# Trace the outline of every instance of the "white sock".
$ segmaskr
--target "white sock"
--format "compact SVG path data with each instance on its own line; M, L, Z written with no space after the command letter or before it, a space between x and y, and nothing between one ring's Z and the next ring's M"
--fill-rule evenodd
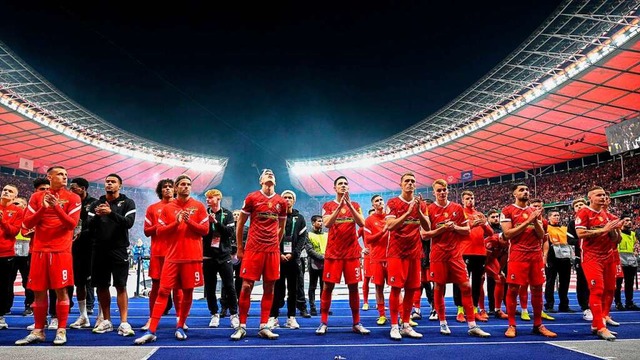
M445 320L441 321L440 320L440 325L447 325L447 321Z
M88 316L86 306L86 300L78 300L78 306L80 314L81 317L88 318Z
M468 322L469 329L470 328L472 328L478 325L476 323L475 321L470 321L472 322Z

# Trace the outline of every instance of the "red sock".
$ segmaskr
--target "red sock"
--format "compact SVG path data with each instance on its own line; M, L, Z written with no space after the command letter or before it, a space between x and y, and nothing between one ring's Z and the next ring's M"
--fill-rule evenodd
M349 291L349 302L352 314L353 322L354 325L360 323L360 319L359 306L360 301L359 297L359 293L356 288L354 291Z
M370 278L368 277L364 277L362 287L363 300L363 304L367 304L368 302L369 288Z
M411 313L413 306L414 293L417 292L417 289L405 289L405 295L403 303L403 308L402 319L403 323L409 324Z
M177 289L173 289L173 297L174 305L176 312L176 313L179 317L181 313L181 305L184 300L183 289L179 289L175 288ZM191 307L191 304L189 304L189 307Z
M542 287L535 286L531 288L531 301L533 312L534 317L534 321L533 325L538 326L542 324L542 317L541 315L543 307L543 294Z
M377 309L380 317L381 316L385 316L385 306L384 302L382 303L377 303Z
M437 312L439 320L442 321L446 321L445 312L444 292L443 290L445 285L437 285L434 289L434 306Z
M67 324L69 315L69 304L70 304L69 300L66 300L62 301L58 299L56 302L56 314L58 321L58 328L62 329L66 329Z
M274 297L274 293L272 292L267 293L265 292L262 297L261 306L260 324L266 324L268 320Z
M528 290L529 286L528 284L525 286L521 286L519 292L520 301L520 305L522 309L527 309L528 305Z
M33 314L34 312L35 329L44 329L46 322L47 315L48 309L48 299L45 298L44 300L37 302L32 303Z
M189 314L192 304L193 293L193 289L178 290L174 289L174 304L176 308L176 311L179 317L179 322L178 320L176 328L182 328L184 325ZM177 300L178 295L181 299Z
M150 317L158 295L159 287L159 280L152 280L152 284L150 293L149 294L149 311Z
M329 291L323 291L321 294L321 302L320 306L321 314L321 322L325 324L328 324L328 315L331 304L331 292Z
M390 292L389 299L390 321L391 324L394 325L398 323L399 303L400 293L401 289L397 287L392 287Z
M475 321L474 309L470 286L460 286L461 295L461 299L466 316L467 322L471 322Z
M153 310L151 314L151 321L149 327L149 332L155 333L157 329L160 320L167 306L170 289L164 289L160 288L158 292L158 295L154 304Z
M419 309L421 308L421 300L422 288L417 288L419 289L415 289L413 297L413 304L412 304L414 308Z
M591 287L590 292L589 301L589 305L593 316L592 327L593 327L599 330L605 327L603 320L603 311L602 307L604 294L603 293L604 289L600 288Z
M516 322L515 315L517 304L517 299L519 290L516 285L509 285L506 302L507 311L509 326L516 326Z
M250 295L251 295L250 291L245 291L245 288L243 287L240 294L238 301L238 308L239 318L240 324L246 324L247 319L250 306Z
M614 298L615 290L605 290L604 293L603 299L604 299L603 303L602 312L602 317L606 317L610 315L610 311Z

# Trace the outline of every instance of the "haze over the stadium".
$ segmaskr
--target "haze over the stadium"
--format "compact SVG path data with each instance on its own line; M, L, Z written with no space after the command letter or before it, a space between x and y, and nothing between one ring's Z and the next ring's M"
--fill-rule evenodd
M427 117L479 79L517 47L554 11L560 1L500 1L467 3L455 2L294 2L290 4L241 2L226 4L195 5L188 1L153 10L149 6L82 3L64 6L55 1L38 4L14 2L2 4L1 40L38 72L69 97L102 118L127 131L164 144L202 153L227 156L231 158L220 189L239 200L257 187L257 169L273 168L278 177L278 190L290 188L284 160L350 150L386 138Z

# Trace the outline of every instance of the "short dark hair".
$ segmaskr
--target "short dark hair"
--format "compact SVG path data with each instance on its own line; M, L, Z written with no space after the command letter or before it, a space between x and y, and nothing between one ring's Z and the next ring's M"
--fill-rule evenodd
M531 204L538 203L544 203L542 199L538 198L533 198L535 199L531 199L530 202Z
M162 188L163 188L165 184L169 183L173 188L174 184L174 183L172 179L167 178L159 181L157 184L155 191L158 197L162 200Z
M81 187L84 187L85 189L85 190L89 188L89 183L86 179L79 177L80 178L75 178L71 180L70 184L75 184Z
M105 178L105 179L109 177L113 177L117 178L120 184L124 183L123 182L122 178L117 174L116 173L112 173L108 175Z
M311 217L311 221L312 223L319 219L322 219L322 216L318 215L314 215Z
M343 179L346 181L347 181L347 185L348 184L348 180L345 176L341 175L342 176L338 176L334 181L334 186L336 186L338 181L338 180Z
M528 188L528 185L524 184L526 183L520 182L518 183L514 183L516 184L512 185L511 190L512 192L516 190L517 190L518 187L523 186Z
M374 199L378 197L381 197L381 195L377 194L375 194L371 197L370 202L373 203Z
M44 178L37 178L33 180L34 189L36 189L42 185L50 185L50 181L48 179Z
M56 169L60 169L67 170L62 166L57 165L55 166L49 167L46 172L47 172L47 174L53 170Z
M499 214L499 211L495 209L491 209L487 212L487 216L489 216L495 213Z

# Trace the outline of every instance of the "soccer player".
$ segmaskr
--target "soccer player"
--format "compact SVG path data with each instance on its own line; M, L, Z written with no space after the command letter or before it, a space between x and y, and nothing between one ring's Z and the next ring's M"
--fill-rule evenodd
M473 308L473 301L471 295L471 288L466 267L461 252L461 243L469 234L470 229L462 206L448 200L448 183L442 179L434 181L432 187L437 201L428 206L428 213L430 224L430 230L425 234L426 238L431 238L430 271L431 278L435 284L434 293L434 302L440 323L440 333L444 335L450 335L451 331L446 321L445 314L444 294L446 283L452 282L460 287L463 305L469 329L468 335L488 338L490 334L482 330L476 323Z
M15 249L16 253L14 260L13 272L11 274L11 282L10 282L12 289L18 273L20 272L22 280L22 284L25 294L24 304L25 308L22 314L24 316L32 315L33 312L30 306L33 302L33 292L27 287L28 281L31 255L30 250L30 237L23 234L22 230L26 231L26 229L21 229L21 230L16 237ZM12 203L20 208L24 212L27 207L27 200L22 197L17 197Z
M33 305L35 328L28 336L15 342L16 345L24 345L46 341L44 330L48 305L47 300L47 289L55 289L57 296L56 304L58 321L58 327L54 341L54 345L63 345L67 342L66 328L69 312L69 296L66 288L73 285L72 239L74 230L80 218L81 200L79 196L66 189L67 181L67 172L62 166L55 166L47 169L47 177L50 182L50 188L46 191L35 192L30 199L28 209L25 214L23 222L23 227L28 229L35 228L32 244L32 255L30 275L28 285L34 292L35 299Z
M145 325L141 328L144 331L148 330L151 322L151 317L155 303L156 303L160 287L160 281L168 247L171 240L164 235L159 235L157 231L160 226L159 219L163 208L168 204L174 200L175 188L173 180L168 178L158 181L155 192L160 201L148 206L146 211L144 223L144 234L151 238L151 244L149 268L148 272L149 276L152 280L151 290L149 296L149 319ZM173 300L175 304L176 314L180 315L180 304L182 300L182 293L180 289L173 289ZM169 307L169 299L167 303Z
M401 196L389 200L387 207L386 226L389 232L389 240L387 251L387 282L391 287L389 302L391 325L390 336L392 340L400 340L403 336L413 338L422 338L422 334L415 331L409 323L415 291L421 287L421 264L422 248L420 232L421 227L427 229L431 227L426 214L427 210L426 204L422 200L421 196L415 197L415 176L411 173L406 173L401 176L400 183L402 190ZM397 324L400 293L404 288L404 296L401 313L402 329Z
M507 312L509 319L509 326L504 335L509 338L517 336L515 315L517 298L522 286L530 285L531 291L531 300L534 316L533 333L553 338L558 335L550 331L542 324L543 293L542 288L545 282L544 265L542 250L542 240L544 236L542 217L542 209L537 209L527 206L529 199L529 189L525 184L519 183L511 187L515 202L502 210L501 221L504 239L509 241L508 271L506 280L508 284L507 301Z
M92 331L98 334L114 331L110 314L111 296L109 289L113 276L113 285L116 289L117 295L117 303L120 315L120 324L118 328L118 334L124 336L131 336L135 334L128 321L128 296L126 288L129 268L128 253L129 243L129 229L134 225L136 210L135 202L120 192L122 185L122 178L116 174L108 174L105 179L105 194L92 204L88 213L87 224L94 238L92 264L92 282L97 288L99 303L103 320L96 323L96 327Z
M484 238L493 234L493 232L488 224L485 215L475 208L475 197L472 191L466 190L461 193L462 203L466 218L469 220L470 232L468 240L462 243L462 249L463 259L467 267L467 271L471 278L472 292L472 296L474 307L474 315L476 321L486 322L488 318L486 311L479 311L478 309L481 290L484 284L484 279L486 256L486 250L484 244ZM459 305L458 312L457 321L464 322L463 308ZM454 285L454 298L458 299L459 304L460 290Z
M600 338L610 341L616 340L615 335L607 329L604 321L603 308L605 301L605 291L615 290L616 261L611 244L619 242L619 235L617 231L624 224L619 220L611 220L604 210L606 203L606 195L603 187L595 186L590 189L588 193L590 205L582 207L576 214L575 226L578 237L582 240L582 266L590 291L589 304L593 317L591 328Z
M375 286L376 304L379 316L376 323L381 326L386 324L387 320L385 312L384 287L387 275L387 269L386 254L389 241L389 234L386 223L386 216L384 200L381 196L376 194L372 196L371 201L374 212L369 215L365 220L364 233L364 240L365 244L370 250L368 258L370 262L368 266L369 274L372 282Z
M8 328L4 314L9 313L13 304L13 284L12 277L14 265L16 237L20 231L23 217L23 210L13 203L18 194L18 187L12 184L8 184L3 187L0 197L0 330Z
M349 291L349 304L351 309L353 322L352 331L366 336L371 332L360 323L358 283L361 279L360 257L361 249L358 240L356 226L364 226L364 220L360 206L357 202L352 202L349 195L347 177L339 176L334 181L334 189L336 193L336 199L324 204L322 210L324 226L329 228L323 276L324 280L324 286L321 296L321 322L316 331L317 336L326 334L332 294L335 284L340 282L343 275Z
M287 218L287 202L275 192L276 179L272 169L264 169L259 178L261 189L246 196L236 227L237 257L242 260L241 271L243 282L239 300L240 325L236 327L230 339L236 341L246 337L246 325L250 304L250 298L255 282L263 278L263 295L261 304L260 327L258 337L274 340L279 337L267 324L274 297L274 284L280 277L280 243L283 237ZM244 224L250 219L249 230L245 248L242 240Z
M605 288L604 295L604 301L602 311L604 320L606 325L619 326L620 324L612 319L610 312L614 300L615 292L615 285L613 289ZM622 220L620 220L620 226L616 229L615 234L616 241L612 242L611 246L613 253L612 257L616 266L615 281L617 284L617 279L620 279L624 277L622 269L620 256L618 250L618 245L621 240L621 229L624 224ZM610 213L609 209L611 202L610 192L605 190L605 203L602 210L605 211L610 221L618 220L618 217Z
M220 275L221 282L221 294L225 294L223 300L221 296L221 303L225 305L230 312L231 328L239 326L239 318L237 312L237 297L234 286L233 269L231 258L232 245L235 241L235 223L232 212L221 206L222 192L217 189L211 189L205 192L206 202L208 206L207 211L209 215L209 229L207 235L203 237L203 266L206 298L211 317L209 327L218 327L220 319L218 308L216 293L218 275Z
M276 282L274 286L274 300L271 307L268 325L271 329L279 326L278 316L280 307L284 304L285 293L288 293L287 300L287 319L285 327L292 329L299 329L300 327L295 317L297 302L298 281L300 269L298 261L301 252L307 240L307 231L305 219L298 210L293 208L296 201L296 194L290 190L286 190L282 192L281 197L286 201L287 207L287 217L283 239L279 246L280 256L280 277Z
M202 260L203 256L202 237L207 234L209 217L204 205L191 197L191 178L184 173L176 178L175 183L176 200L170 202L163 207L158 221L159 225L156 230L157 235L169 239L168 246L163 266L159 292L151 314L151 321L148 331L133 342L137 345L156 341L156 332L160 319L166 308L169 295L172 289L181 289L183 294L179 309L178 320L176 325L175 336L177 340L186 340L187 336L184 330L186 320L192 305L193 289L203 284Z
M501 309L502 303L504 298L506 281L505 275L507 271L508 243L502 236L502 229L500 225L500 213L496 210L490 210L488 214L488 222L491 227L493 234L484 239L485 247L487 250L487 259L485 267L486 273L495 281L495 285L492 295L490 292L489 296L493 296L494 312L494 316L498 319L508 319L508 316Z
M572 216L567 226L567 242L574 247L575 258L574 261L574 267L576 275L576 297L583 313L583 320L591 322L593 320L593 316L589 306L589 291L583 269L581 265L582 259L582 241L578 236L575 227L575 217L576 216ZM574 215L583 207L586 206L585 199L579 198L572 201L572 207L574 210Z
M79 196L82 202L82 208L79 222L74 232L74 236L72 248L74 271L74 280L76 288L76 294L80 314L78 318L74 323L70 324L70 328L77 329L91 327L87 311L87 296L89 292L93 292L91 281L92 236L87 225L88 212L91 204L97 200L88 194L89 182L83 178L76 178L71 181L70 190Z

